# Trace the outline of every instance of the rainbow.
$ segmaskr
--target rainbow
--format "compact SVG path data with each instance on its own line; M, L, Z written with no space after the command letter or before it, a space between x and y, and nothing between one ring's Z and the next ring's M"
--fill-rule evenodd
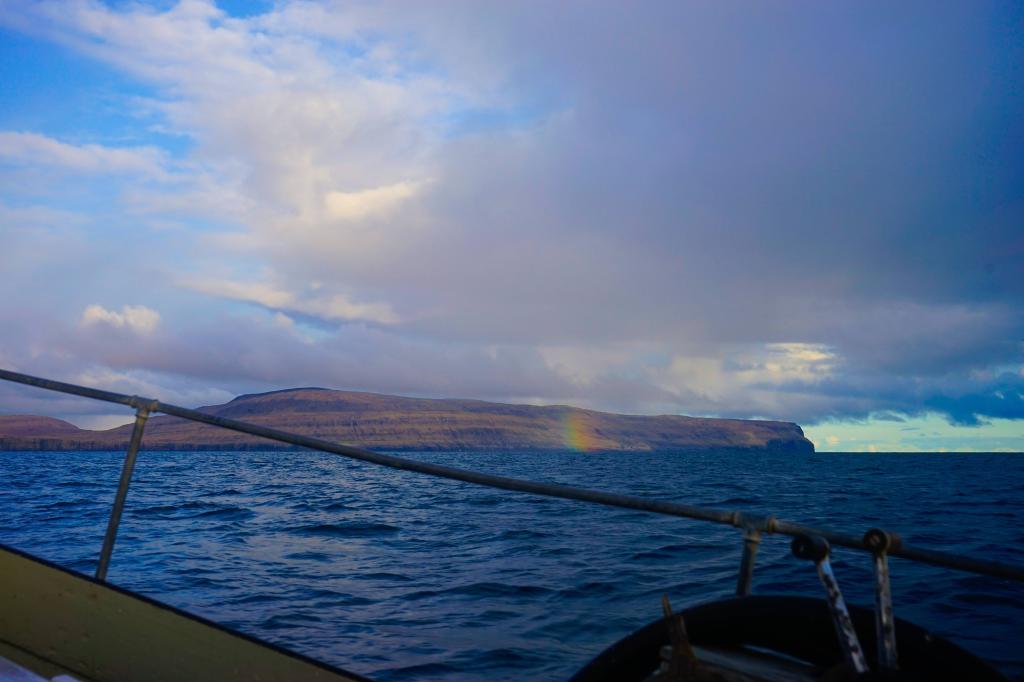
M567 448L582 452L589 452L599 449L599 443L583 412L576 410L570 410L563 419L565 444Z

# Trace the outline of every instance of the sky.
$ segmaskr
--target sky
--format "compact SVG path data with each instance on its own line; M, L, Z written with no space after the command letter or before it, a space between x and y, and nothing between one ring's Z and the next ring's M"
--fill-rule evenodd
M800 423L820 450L1024 450L1024 5L1008 2L533 2L129 2L0 0L0 367L193 406L223 402L236 394L302 386L587 407L633 413L780 419ZM49 414L92 428L126 422L111 407L3 385L0 413Z

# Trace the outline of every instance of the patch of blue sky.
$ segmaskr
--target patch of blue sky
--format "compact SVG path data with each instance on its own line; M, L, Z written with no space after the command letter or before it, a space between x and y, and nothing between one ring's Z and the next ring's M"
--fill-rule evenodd
M267 13L275 7L275 0L216 0L215 5L230 17L239 18L246 18ZM167 12L180 4L182 0L101 0L102 4L117 11L127 11L136 10L141 6L155 13Z
M272 0L217 0L216 6L230 16L237 18L247 18L264 14L273 9L276 3Z
M365 38L360 40L347 39L343 40L321 40L318 44L320 48L320 56L333 66L337 67L341 71L351 70L355 67L366 66L364 60L368 57L374 40ZM374 77L380 77L385 74L381 71L368 68L357 69L363 75ZM405 71L401 71L392 74L397 80L401 80L400 75Z
M664 351L651 350L634 353L634 361L648 368L667 368L671 366L673 359L672 353Z
M308 337L319 340L335 336L342 327L354 324L362 326L376 326L375 323L362 320L355 321L338 319L330 319L285 308L279 311L288 316ZM278 309L269 309L276 313Z
M486 108L474 107L458 107L439 115L436 121L446 137L450 139L466 136L508 131L525 130L535 127L552 114L552 106L538 102L531 105Z
M157 92L100 61L84 58L78 53L58 45L0 28L0 125L0 130L42 134L70 144L97 144L114 147L157 146L176 156L183 155L192 145L190 138L177 134L169 134L162 125L162 117L150 103L157 101Z
M225 316L252 317L260 319L267 323L280 323L285 317L289 327L310 342L322 342L337 336L339 329L347 324L365 324L361 322L353 323L326 319L293 311L286 308L275 308L262 305L258 303L223 299L217 305L216 311L220 320ZM210 305L210 300L206 299L203 304Z
M805 433L820 452L933 452L952 451L1024 452L1024 421L1004 419L992 419L976 426L953 426L941 415L930 414L920 417L908 417L902 422L873 418L861 421L828 421L804 427Z
M4 191L6 182L0 179L0 201L10 207L25 208L42 205L54 210L73 212L82 216L88 216L98 224L108 223L110 218L121 214L119 199L122 195L123 187L118 183L102 177L85 179L70 177L58 172L54 173L43 173L31 172L26 175L19 175L23 183L26 178L34 180L14 189L10 192ZM0 178L2 174L3 165L0 165Z
M235 226L220 220L182 214L178 215L164 210L143 219L152 232L157 235L165 235L167 239L180 240L184 233L191 237L203 235L219 235L244 236L246 233ZM253 260L249 266L244 258L231 261L232 270L236 275L240 271L253 271L253 275L264 270L264 264ZM225 265L226 255L223 251L211 254L223 268ZM204 254L195 254L192 261L197 262L202 260Z
M163 12L168 10L179 4L180 0L101 0L101 4L118 11L125 11L138 8L139 6L145 7L155 12Z
M307 341L314 342L324 342L337 336L340 328L345 323L337 323L330 326L326 325L322 319L301 315L288 314L294 325L294 330L303 336Z

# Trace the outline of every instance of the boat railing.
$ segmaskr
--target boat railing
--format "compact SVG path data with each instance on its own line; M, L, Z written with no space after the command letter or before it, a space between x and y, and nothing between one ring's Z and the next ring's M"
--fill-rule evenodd
M147 418L154 413L161 413L290 445L333 454L386 467L517 492L578 501L734 526L742 532L742 551L737 581L737 595L750 594L756 556L762 534L779 534L802 540L807 538L822 539L833 545L873 553L877 562L888 556L999 578L1024 582L1024 567L968 556L909 546L893 533L874 528L858 536L808 526L768 516L696 506L555 484L537 482L467 470L373 451L214 415L148 398L123 394L51 380L0 369L0 379L37 388L124 405L135 409L135 422L128 445L114 502L105 534L95 575L98 580L105 581Z

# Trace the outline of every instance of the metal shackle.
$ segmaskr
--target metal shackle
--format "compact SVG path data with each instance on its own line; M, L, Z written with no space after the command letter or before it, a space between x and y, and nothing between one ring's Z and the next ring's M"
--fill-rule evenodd
M818 536L798 535L791 541L791 550L794 556L799 559L808 560L817 563L828 559L830 552L830 546L827 540Z

